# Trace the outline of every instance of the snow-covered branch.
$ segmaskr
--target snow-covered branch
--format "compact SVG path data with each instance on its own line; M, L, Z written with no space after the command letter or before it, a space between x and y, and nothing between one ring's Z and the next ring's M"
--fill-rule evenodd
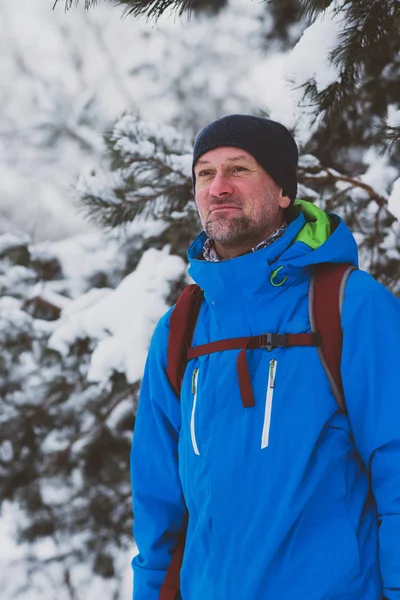
M87 214L102 225L111 227L131 221L139 214L164 216L175 211L181 212L189 202L191 195L191 149L183 137L173 127L161 126L141 121L138 117L127 115L120 119L107 139L111 162L116 167L109 174L95 173L81 178L78 184L81 205Z

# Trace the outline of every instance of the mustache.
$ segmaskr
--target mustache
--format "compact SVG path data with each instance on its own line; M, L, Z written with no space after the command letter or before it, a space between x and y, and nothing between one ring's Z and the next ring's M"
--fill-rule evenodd
M216 207L227 205L234 206L241 208L242 204L238 201L234 199L230 198L213 198L212 202L209 205L209 209L211 210Z

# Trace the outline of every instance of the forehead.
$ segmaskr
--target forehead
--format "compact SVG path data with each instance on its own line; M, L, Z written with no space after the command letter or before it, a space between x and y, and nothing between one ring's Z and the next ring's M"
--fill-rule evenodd
M196 163L196 167L207 164L212 164L216 165L221 163L235 161L237 160L251 162L256 162L254 158L251 154L244 150L239 148L227 146L223 146L210 150L202 155Z

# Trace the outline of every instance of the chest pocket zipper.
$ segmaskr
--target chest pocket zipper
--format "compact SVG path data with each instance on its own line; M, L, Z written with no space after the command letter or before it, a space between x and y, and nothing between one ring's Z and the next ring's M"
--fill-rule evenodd
M193 402L191 415L190 426L191 438L193 447L195 454L200 455L198 447L196 438L195 425L195 416L197 401L197 393L198 383L199 369L195 368L192 375L192 388Z
M273 397L275 386L275 381L277 365L277 361L275 359L271 359L269 367L268 384L266 396L265 410L263 427L262 434L261 445L261 449L268 447L271 418L272 405Z

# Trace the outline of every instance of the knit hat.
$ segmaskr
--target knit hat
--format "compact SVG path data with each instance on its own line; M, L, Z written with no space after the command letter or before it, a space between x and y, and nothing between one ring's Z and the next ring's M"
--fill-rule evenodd
M291 198L293 204L297 193L297 174L298 150L295 140L288 130L281 124L270 119L240 114L236 114L223 117L211 123L202 129L195 140L192 167L193 184L195 187L195 176L194 167L199 158L208 151L218 147L225 146L236 147L244 150L251 154L264 169L283 190L284 194Z

